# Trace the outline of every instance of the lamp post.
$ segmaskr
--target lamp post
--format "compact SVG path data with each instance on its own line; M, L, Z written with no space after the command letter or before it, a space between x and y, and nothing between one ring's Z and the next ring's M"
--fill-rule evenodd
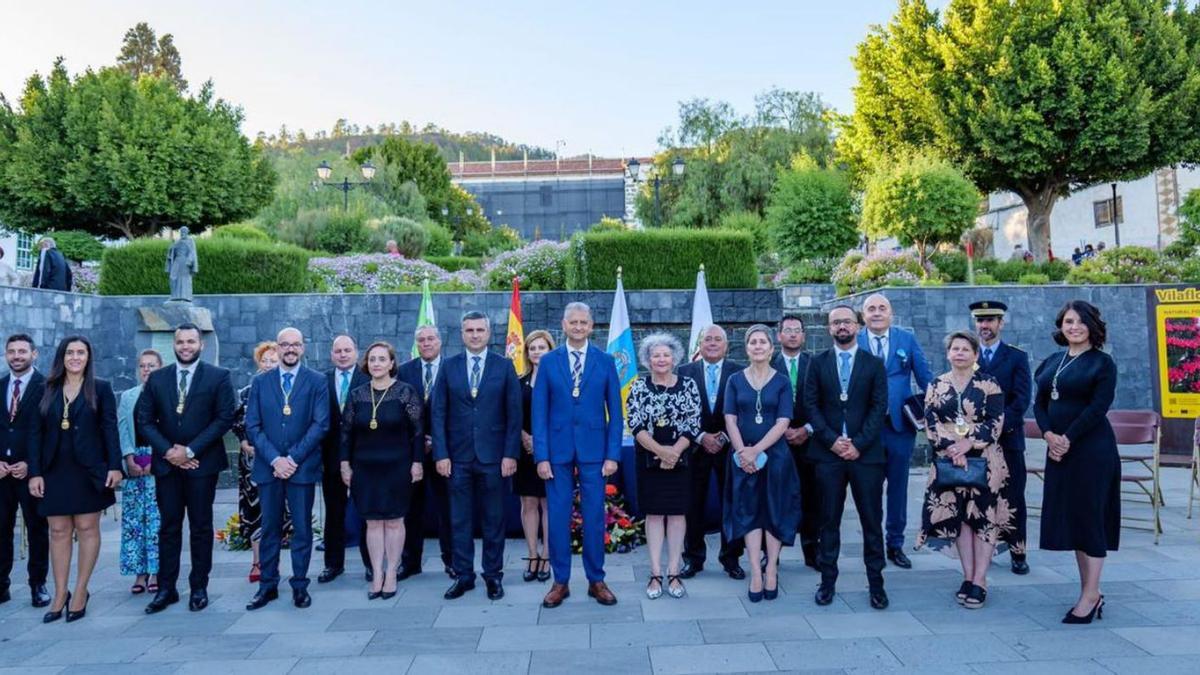
M653 179L655 226L662 226L662 216L660 196L660 187L661 177L652 165ZM636 183L640 182L640 163L636 158L632 158L627 161L627 171L632 181ZM677 156L671 163L671 172L674 177L679 177L683 175L685 170L685 161Z
M1120 238L1117 205L1118 207L1117 182L1111 183L1112 199L1110 212L1114 230L1115 247L1120 247Z
M362 187L370 184L376 172L376 168L368 160L360 168L364 180L360 182L351 182L347 176L340 182L327 182L332 173L332 168L327 161L323 161L317 166L317 174L321 185L341 190L344 195L344 211L348 211L348 196L350 191L356 187Z

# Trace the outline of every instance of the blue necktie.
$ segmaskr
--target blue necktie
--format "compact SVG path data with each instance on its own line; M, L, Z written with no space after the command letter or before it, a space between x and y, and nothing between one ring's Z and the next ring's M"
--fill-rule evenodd
M716 400L718 395L719 383L718 372L719 366L716 364L709 364L707 367L707 381L706 385L710 410L715 411Z
M344 408L348 395L350 384L350 372L341 372L341 382L338 396L339 408Z
M425 366L423 384L424 389L423 394L425 399L428 400L429 394L433 379L432 368L432 364L426 361Z
M841 365L839 369L839 376L841 389L841 393L848 393L851 370L851 354L847 352L840 352L839 357L841 361ZM842 431L843 435L847 435L847 428L844 420Z
M470 378L470 385L473 396L477 391L480 383L481 367L480 365L481 357L477 356L473 356L473 365Z
M289 373L284 373L282 376L282 386L285 396L290 396L292 389L292 381L295 374Z
M883 336L875 336L876 345L875 354L878 357L882 359L886 357L883 346Z
M572 355L576 361L573 366L572 375L577 387L579 385L582 368L581 357L582 356L580 351L572 351Z
M990 363L992 358L992 348L988 348L984 350L983 364L985 367L991 364Z

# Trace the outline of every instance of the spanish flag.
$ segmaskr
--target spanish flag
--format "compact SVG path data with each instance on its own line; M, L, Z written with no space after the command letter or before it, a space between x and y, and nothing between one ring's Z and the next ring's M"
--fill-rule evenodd
M524 335L521 311L518 277L513 277L513 288L506 338L506 356L511 360L518 375L523 377L527 368L524 350Z

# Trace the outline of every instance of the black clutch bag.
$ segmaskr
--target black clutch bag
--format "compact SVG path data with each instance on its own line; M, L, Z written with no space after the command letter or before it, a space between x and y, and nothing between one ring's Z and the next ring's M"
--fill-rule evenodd
M948 458L934 458L934 465L936 473L935 478L931 487L935 490L951 490L957 488L974 488L982 491L987 489L987 459L980 457L973 458L968 457L966 467L958 467Z
M923 395L913 395L906 399L902 405L902 414L909 426L918 432L925 430L926 426Z

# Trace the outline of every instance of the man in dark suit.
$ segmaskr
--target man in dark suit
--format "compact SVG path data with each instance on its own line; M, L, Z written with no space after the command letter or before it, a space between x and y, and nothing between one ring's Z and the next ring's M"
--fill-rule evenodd
M799 531L804 564L816 570L820 523L814 463L808 458L808 450L812 429L804 403L804 387L811 357L803 351L806 335L802 318L794 314L787 314L780 320L777 330L777 336L781 349L772 362L772 367L789 379L793 397L793 409L789 426L785 433L785 439L790 447L797 470L801 489L802 509Z
M833 600L838 572L837 562L840 548L840 527L848 486L853 496L863 532L863 554L869 586L870 603L873 608L886 609L888 598L883 588L884 546L882 528L882 495L886 458L880 432L887 404L887 381L883 363L857 345L858 317L850 306L839 305L829 313L829 330L835 346L814 357L805 383L804 398L813 431L809 455L814 462L820 502L821 525L818 562L822 580L814 598L818 605L829 605Z
M1005 396L1004 424L1000 440L1010 475L1008 498L1014 514L1014 529L1001 534L1001 540L1009 544L1012 572L1019 575L1029 574L1029 567L1026 558L1026 532L1027 510L1025 496L1026 479L1024 417L1031 401L1032 381L1028 355L1023 351L1000 340L1007 305L996 301L980 301L969 305L981 344L979 363L980 370L995 377Z
M444 361L444 371L434 388L431 407L433 455L438 475L448 479L455 581L443 596L447 599L456 599L475 587L473 524L476 503L481 513L483 555L482 564L488 599L497 600L505 596L502 585L504 548L504 497L508 478L516 472L523 418L521 385L511 361L487 348L491 336L489 319L482 312L473 311L465 313L460 324L466 351Z
M156 370L147 380L136 406L135 419L137 433L152 450L152 471L155 477L156 499L161 515L159 538L160 564L158 576L159 590L144 611L148 614L160 612L179 600L176 584L179 575L184 515L188 520L191 564L189 610L200 611L208 605L207 586L212 566L213 530L213 507L219 473L229 467L222 436L231 429L235 417L236 403L229 370L199 361L204 345L199 327L185 322L174 333L175 365Z
M52 290L71 291L73 282L73 275L65 257L57 248L55 240L49 237L44 237L39 242L40 251L32 279L31 287Z
M29 428L38 423L37 408L44 392L45 377L34 369L37 351L30 336L25 334L13 334L6 339L5 356L9 373L0 380L0 393L3 397L3 417L0 421L0 604L11 600L10 577L14 559L14 531L18 506L24 519L29 546L27 569L32 605L39 608L47 606L51 600L45 585L48 569L48 525L46 519L38 514L36 500L29 494L28 477Z
M330 406L330 428L322 443L322 458L323 464L322 489L325 506L325 518L323 534L324 552L324 568L318 577L318 583L328 583L344 573L346 541L345 524L349 490L342 480L340 469L340 436L342 412L352 390L368 382L371 378L358 367L358 353L354 339L347 335L337 335L331 345L331 357L334 367L326 373ZM372 569L365 543L365 525L359 529L362 534L358 547L366 570Z
M728 344L726 332L719 325L710 325L702 330L700 342L700 359L679 367L679 375L692 378L697 384L701 397L701 433L691 455L692 470L691 502L688 508L682 566L679 573L682 578L691 578L703 569L707 555L706 543L705 512L711 477L715 471L719 496L725 483L730 441L726 435L723 411L724 392L729 377L745 368L744 364L727 360ZM720 528L721 544L718 559L726 573L732 578L740 580L745 578L745 573L738 561L744 551L744 541L740 538L730 541L725 538L724 528Z
M413 487L409 512L404 518L406 535L398 581L422 573L426 509L431 507L435 516L441 556L445 572L451 579L455 578L452 559L451 523L447 480L436 473L432 455L432 437L427 433L423 463L425 479ZM415 338L419 357L408 361L399 367L398 378L421 392L424 402L423 429L431 429L431 400L435 385L439 382L443 360L441 356L442 343L438 327L431 325L417 327Z
M554 583L543 600L543 608L556 608L568 597L571 568L570 532L575 490L578 484L583 524L583 565L589 584L588 595L604 606L616 605L617 599L604 580L605 488L607 480L619 467L624 420L616 362L612 356L588 343L594 324L590 308L582 302L572 302L565 307L562 323L566 343L542 357L532 399L531 419L538 476L547 481L548 539Z
M258 486L262 508L261 573L259 590L247 606L248 611L259 609L278 598L279 568L283 521L283 503L287 502L294 521L290 546L292 569L291 585L294 605L302 609L311 606L307 575L312 545L312 512L316 485L322 474L321 442L329 428L330 405L328 385L323 375L300 364L305 348L302 332L294 328L284 328L277 337L280 359L279 367L254 377L246 409L246 433L256 450L251 477Z
M932 378L928 363L915 337L911 332L893 326L893 311L889 300L877 292L866 299L863 306L863 317L866 323L858 337L858 347L884 361L888 388L888 405L881 436L886 452L887 513L886 518L886 537L887 559L900 568L908 569L913 565L903 549L907 521L908 483L916 429L908 422L903 413L904 402L914 394L912 383L915 379L918 393L923 394Z

